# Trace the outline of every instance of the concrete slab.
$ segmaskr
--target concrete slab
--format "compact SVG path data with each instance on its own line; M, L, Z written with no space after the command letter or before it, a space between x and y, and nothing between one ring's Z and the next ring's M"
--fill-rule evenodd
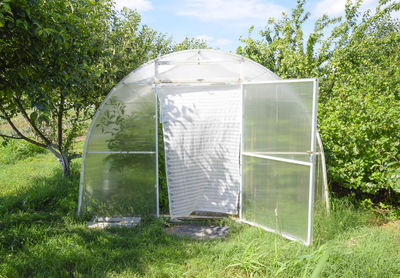
M140 217L116 217L112 218L106 217L98 217L100 218L96 218L91 222L87 222L86 225L89 228L97 228L101 229L109 227L132 227L137 226L140 222Z
M199 239L201 240L206 239L210 239L223 238L226 236L230 226L204 226L188 224L183 225L178 225L166 228L166 233L172 235L176 235L182 237L188 237L194 239Z

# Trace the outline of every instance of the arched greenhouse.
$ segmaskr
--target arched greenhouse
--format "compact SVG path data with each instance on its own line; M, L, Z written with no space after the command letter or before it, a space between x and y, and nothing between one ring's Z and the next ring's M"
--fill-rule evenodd
M283 80L264 67L244 57L220 51L203 49L176 52L148 62L129 74L112 90L99 108L88 131L83 156L78 213L86 212L98 216L123 217L136 217L159 216L159 155L164 153L170 215L174 218L186 217L197 211L215 212L237 215L242 222L261 227L266 230L279 233L286 238L299 240L305 244L310 244L312 240L312 220L314 201L319 200L328 204L325 167L321 141L316 130L318 83L317 79ZM159 140L164 140L164 149L159 149ZM161 124L163 132L159 134L158 128Z

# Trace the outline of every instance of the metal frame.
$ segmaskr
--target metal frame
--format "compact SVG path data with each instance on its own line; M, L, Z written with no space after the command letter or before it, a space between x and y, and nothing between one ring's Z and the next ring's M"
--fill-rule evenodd
M93 154L154 154L157 152L149 151L89 151L86 153Z
M240 181L239 194L240 198L239 203L240 207L239 208L239 218L243 220L243 178L244 180L243 171L243 160L244 140L244 93L243 82L241 85L241 135L240 158Z
M290 234L280 232L279 234L287 239L299 241L306 245L310 245L312 242L313 228L313 214L314 192L314 179L315 170L316 142L317 138L316 125L317 103L318 93L318 79L293 79L291 80L277 80L261 82L245 82L241 84L242 94L242 122L241 145L241 158L240 156L241 166L240 203L240 208L239 221L254 226L261 228L267 231L277 233L277 231L259 224L244 219L243 212L243 185L244 181L243 166L243 157L248 156L271 160L306 166L310 167L309 173L310 177L309 182L308 218L307 229L307 241L301 240ZM244 118L245 114L244 103L245 99L244 88L245 85L281 84L294 83L299 83L302 82L313 82L312 114L311 121L312 119L311 128L311 147L310 145L311 153L303 152L300 154L310 154L310 162L296 160L277 157L269 155L267 154L278 154L271 152L272 153L248 152L244 152Z
M155 59L154 64L154 83L153 88L154 92L155 104L155 134L156 154L156 186L156 215L158 219L160 214L159 211L159 177L158 154L159 156L158 149L158 101L157 86L156 82L158 74L158 66L159 62L158 59Z
M158 150L158 105L157 92L157 88L155 84L154 87L155 107L155 136L156 152L155 150L156 158L156 198L157 210L156 214L157 218L158 218L160 214L159 211L159 174L158 155L159 155Z
M316 127L317 121L316 117L317 113L318 89L318 80L314 78L313 83L313 100L312 115L311 138L311 155L310 157L312 165L311 164L310 171L309 201L308 224L308 236L306 245L310 245L312 241L313 231L313 208L314 202L315 172L316 140Z
M128 75L114 88L110 92L98 109L93 119L88 131L83 154L81 175L79 191L78 210L78 216L81 211L83 198L86 154L97 153L144 154L156 154L156 187L157 217L160 217L159 206L159 178L158 173L159 167L158 163L159 161L158 134L159 122L158 88L165 86L182 86L239 85L242 92L241 123L240 164L240 171L239 212L240 221L263 229L272 232L277 231L243 219L243 182L244 178L243 167L243 156L251 156L278 161L302 165L310 167L309 202L307 240L302 242L307 245L311 244L312 236L312 230L314 190L316 163L316 149L315 144L318 143L321 148L321 158L322 162L325 193L325 197L327 205L327 210L329 211L328 189L326 179L326 171L322 145L316 129L317 97L318 85L318 79L304 79L282 80L267 69L263 68L264 72L269 72L278 79L261 82L242 82L246 79L243 70L243 63L246 62L258 67L263 67L251 60L232 54L233 60L227 60L223 59L217 60L181 61L165 60L169 56L173 58L175 54L171 54L162 57L161 59L156 59L145 64L154 63L154 79L148 82L138 81L126 82L134 72L139 71L142 66L137 69ZM244 152L244 85L271 84L275 83L280 84L306 82L313 81L313 99L311 141L311 158L310 162L274 157L280 153L268 152ZM132 85L130 84L147 85L152 86L154 94L155 124L155 151L135 151L107 152L87 151L88 142L95 122L100 112L111 97L115 94L116 90L119 86ZM158 80L159 65L192 64L214 64L219 62L226 63L240 63L240 76L237 78L219 78L203 80L199 79L174 80ZM293 240L297 240L292 235L281 233L283 237ZM169 195L170 207L171 209L171 199ZM308 152L295 154L309 154ZM167 167L167 160L164 165ZM214 52L214 50L204 50Z

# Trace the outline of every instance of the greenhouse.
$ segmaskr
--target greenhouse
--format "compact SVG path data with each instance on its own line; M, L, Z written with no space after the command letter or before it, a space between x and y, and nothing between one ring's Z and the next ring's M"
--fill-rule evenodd
M313 208L317 201L329 207L325 165L322 146L316 127L318 84L316 79L283 80L266 68L244 57L215 50L202 49L176 52L153 60L137 68L116 85L99 108L89 128L84 148L78 208L78 214L86 213L97 216L122 217L159 217L159 165L165 165L166 181L168 190L169 212L171 218L185 218L199 211L236 215L241 221L301 242L307 245L312 242Z

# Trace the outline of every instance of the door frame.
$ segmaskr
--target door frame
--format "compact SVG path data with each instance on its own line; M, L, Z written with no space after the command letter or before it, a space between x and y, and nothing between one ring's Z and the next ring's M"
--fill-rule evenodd
M316 159L317 121L316 117L317 113L318 93L318 78L311 78L309 79L301 79L275 80L260 82L245 82L241 83L242 99L242 108L241 130L242 128L241 137L240 168L241 178L239 195L240 203L239 220L244 223L261 228L267 231L277 233L277 231L254 222L249 221L244 219L243 212L243 185L244 181L243 162L243 156L250 156L264 159L284 162L288 163L308 166L310 167L309 174L310 175L309 182L308 207L307 240L305 241L298 239L292 235L280 232L281 236L291 240L299 240L304 244L308 246L312 243L313 233L313 213L314 193L315 181ZM269 155L253 154L255 153L244 152L244 120L245 114L244 103L245 99L244 92L244 87L247 85L280 84L295 83L300 83L303 82L313 82L312 112L311 115L311 135L310 158L310 162L301 161L276 157Z

